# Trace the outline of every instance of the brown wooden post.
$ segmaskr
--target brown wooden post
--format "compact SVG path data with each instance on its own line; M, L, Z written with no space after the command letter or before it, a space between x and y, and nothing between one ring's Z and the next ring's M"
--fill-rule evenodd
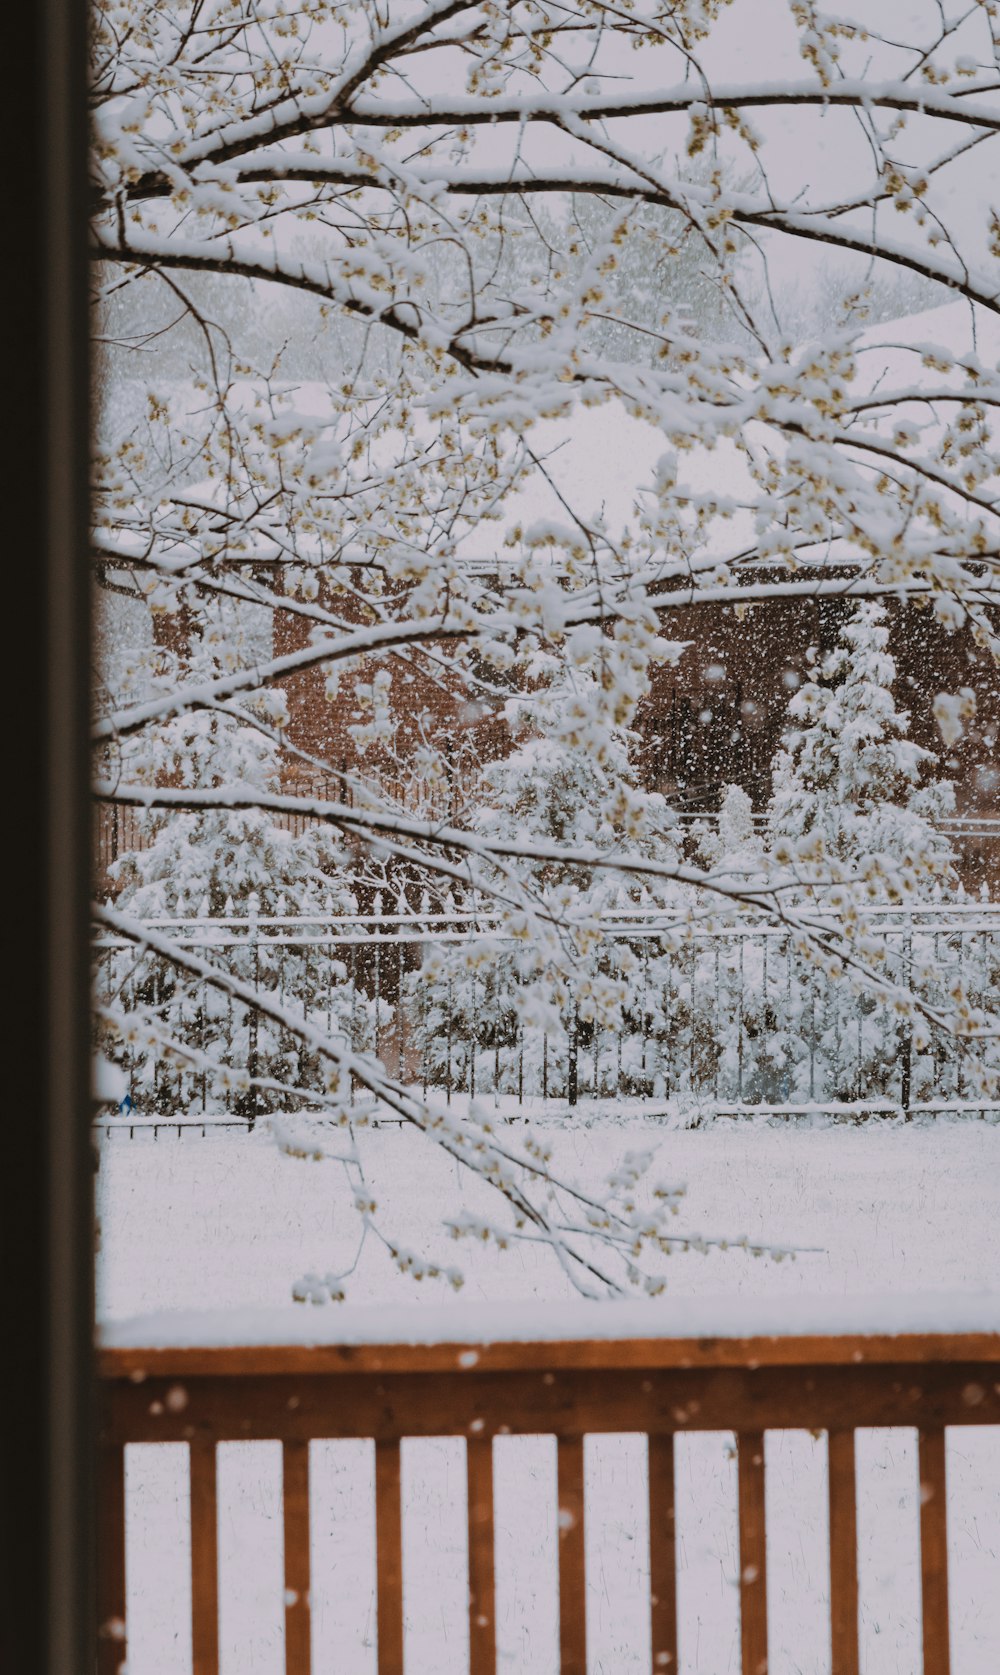
M739 1529L742 1669L744 1675L768 1675L765 1494L764 1437L762 1432L749 1432L738 1435Z
M587 1675L586 1640L586 1590L584 1502L584 1441L582 1436L559 1437L557 1448L560 1646L560 1675Z
M192 1653L193 1675L219 1675L217 1493L216 1447L214 1441L190 1443L191 1572L192 1576Z
M494 1565L493 1446L491 1437L467 1440L470 1655L469 1663L470 1675L495 1675L496 1660L495 1588Z
M125 1550L126 1509L125 1492L125 1453L123 1444L116 1443L101 1446L99 1459L97 1536L98 1544L98 1608L97 1621L99 1641L98 1675L116 1675L127 1659Z
M651 1630L652 1667L656 1675L676 1675L678 1666L675 1483L675 1440L672 1434L649 1435L649 1486Z
M855 1440L853 1429L839 1429L828 1432L828 1484L829 1500L832 1675L859 1675L859 1643Z
M309 1442L285 1441L283 1445L283 1495L285 1618L285 1675L310 1675L311 1661Z
M949 1675L950 1668L945 1435L943 1428L919 1431L920 1530L924 1675Z
M400 1444L398 1440L378 1440L375 1445L376 1467L376 1557L377 1579L377 1675L402 1675L404 1642L400 1470Z

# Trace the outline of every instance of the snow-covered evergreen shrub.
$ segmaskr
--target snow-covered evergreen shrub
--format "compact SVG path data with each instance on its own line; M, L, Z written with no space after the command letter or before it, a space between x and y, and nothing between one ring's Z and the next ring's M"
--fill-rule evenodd
M667 882L654 891L626 888L619 877L560 861L526 861L511 866L553 926L545 944L516 934L435 946L408 985L420 1008L415 1041L427 1078L435 1084L469 1088L474 1073L477 1090L516 1094L523 1085L556 1095L650 1091L653 1070L643 1042L649 1034L646 961L641 940L601 935L599 922L641 904L651 907L680 903L681 891ZM630 755L631 733L607 713L607 700L592 667L570 666L544 670L551 683L508 705L508 719L518 741L510 754L482 769L470 823L475 831L513 844L539 840L566 848L612 852L626 842L633 853L676 861L679 851L673 817L662 795L641 789Z
M244 981L257 983L360 1050L373 1047L372 1001L350 981L345 961L314 923L279 927L262 940L255 934L259 918L319 915L356 909L341 841L325 826L296 834L279 826L264 810L223 809L155 810L139 817L146 829L147 846L124 853L110 870L118 907L139 920L207 919L189 930L195 953ZM108 1051L128 1069L136 1109L175 1110L210 1099L252 1074L302 1089L320 1073L312 1055L275 1022L259 1016L211 985L147 953L136 966L132 952L124 952L98 980L98 1000L104 988L128 1003L131 1039L109 1040ZM279 748L273 736L227 713L197 712L177 716L159 727L141 769L150 782L196 787L249 786L264 791L279 789ZM187 1062L167 1044L171 1041L193 1048L199 1059ZM268 1108L298 1100L271 1089L265 1100ZM257 1096L247 1091L237 1103L248 1112L262 1108ZM268 694L271 712L280 711L281 694ZM200 1062L202 1054L220 1069L218 1078Z

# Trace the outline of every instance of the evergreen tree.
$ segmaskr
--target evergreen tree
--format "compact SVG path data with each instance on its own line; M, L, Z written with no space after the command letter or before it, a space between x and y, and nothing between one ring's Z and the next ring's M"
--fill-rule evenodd
M927 897L938 883L954 889L953 850L935 824L955 810L952 783L928 778L937 758L908 739L909 716L897 709L893 691L897 668L888 648L889 634L884 606L863 602L841 628L838 645L810 680L795 693L788 708L791 727L775 762L769 820L775 857L780 864L797 866L820 896L840 901L843 881L861 885L868 900L895 903Z
M748 879L761 872L765 859L764 848L755 825L751 798L740 785L730 784L724 787L717 820L698 831L698 850L700 859L713 872L736 880Z
M603 936L599 923L631 908L677 905L682 892L668 884L651 891L624 888L620 877L563 861L525 862L519 868L524 887L557 923L550 935L439 945L412 980L421 995L420 1050L426 1073L436 1084L517 1094L520 1086L545 1087L551 1095L643 1089L650 1079L644 1044L666 1021L648 1016L648 955L642 940ZM598 671L588 659L583 665L538 665L549 684L508 704L508 721L517 741L511 753L481 770L471 825L486 836L511 842L545 841L566 849L618 851L677 860L680 848L673 817L662 795L642 790L631 757L633 734L616 720Z
M789 707L791 727L775 760L769 819L773 857L796 880L787 897L843 915L868 963L877 962L884 947L887 982L897 973L908 981L918 970L923 939L898 934L883 941L869 936L864 918L867 909L939 901L959 893L951 846L937 824L955 809L952 783L930 777L937 759L908 738L909 716L898 709L893 691L896 675L885 608L865 601L842 626L837 646L793 697ZM912 1025L867 990L854 990L847 973L835 980L815 967L798 964L788 983L786 1026L790 1078L799 1097L854 1101L910 1087ZM940 999L943 974L925 959L932 999ZM929 1060L922 1070L930 1078L933 1068Z

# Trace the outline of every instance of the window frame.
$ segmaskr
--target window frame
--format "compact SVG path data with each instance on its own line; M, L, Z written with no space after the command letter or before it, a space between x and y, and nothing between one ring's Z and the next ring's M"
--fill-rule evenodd
M8 566L7 658L21 665L6 728L12 751L7 803L9 1020L7 1101L0 1213L4 1252L5 1423L1 1501L5 1526L4 1603L0 1619L0 1664L23 1675L77 1675L93 1665L93 1277L89 982L90 835L88 734L90 673L88 486L90 444L87 249L87 6L84 0L34 0L5 19L8 79L5 91L8 343L5 364Z

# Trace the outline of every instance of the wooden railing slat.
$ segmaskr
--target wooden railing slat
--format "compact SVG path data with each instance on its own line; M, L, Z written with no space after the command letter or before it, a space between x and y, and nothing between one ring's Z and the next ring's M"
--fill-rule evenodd
M742 1675L767 1675L768 1660L764 1441L763 1432L745 1432L738 1436L738 1486Z
M470 1642L469 1675L496 1675L495 1579L494 1566L493 1444L491 1438L470 1438L467 1442L467 1475Z
M949 1675L950 1668L945 1435L943 1428L919 1431L920 1530L924 1675Z
M283 1505L285 1605L285 1675L310 1675L311 1660L309 1442L285 1442L283 1446Z
M377 1675L402 1675L404 1631L403 1618L402 1532L400 1463L400 1444L398 1440L376 1441L375 1450L377 1600Z
M838 1429L828 1432L828 1458L832 1675L859 1675L859 1640L855 1437L852 1429Z
M586 1598L584 1488L584 1442L582 1436L558 1437L557 1450L560 1658L560 1675L587 1675L586 1638Z
M669 1434L651 1434L648 1440L649 1516L650 1526L650 1599L652 1667L660 1675L676 1675L678 1659L675 1482L675 1438Z
M116 1675L126 1659L126 1591L125 1546L126 1511L125 1492L125 1445L111 1444L101 1448L97 1514L98 1536L98 1627L99 1636L98 1675Z
M190 1485L193 1675L219 1675L219 1659L217 1467L215 1442L192 1442L190 1446Z

